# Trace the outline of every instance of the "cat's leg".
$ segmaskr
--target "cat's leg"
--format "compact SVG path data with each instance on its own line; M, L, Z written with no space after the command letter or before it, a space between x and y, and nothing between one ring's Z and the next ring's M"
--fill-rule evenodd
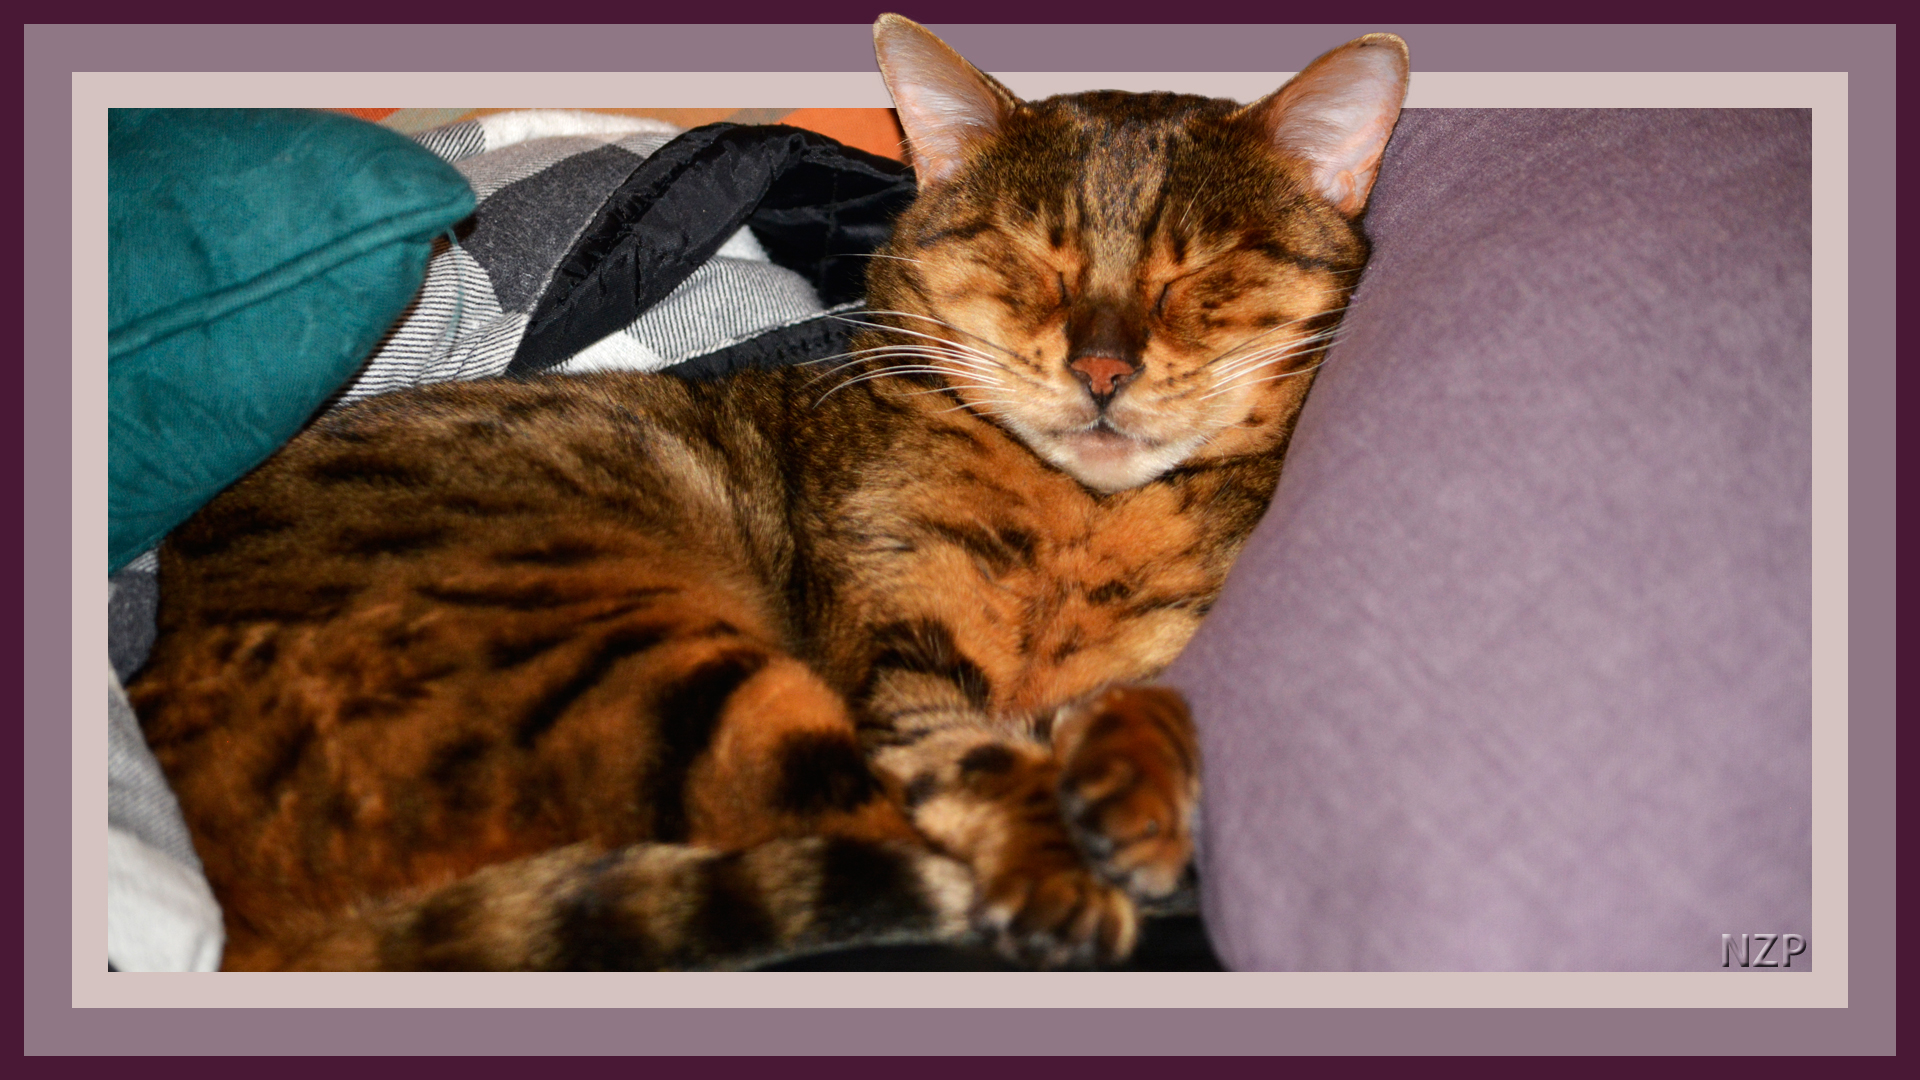
M1061 710L1052 724L1053 749L1061 767L1059 786L1062 812L1081 851L1095 869L1139 899L1159 899L1174 893L1183 879L1193 851L1193 826L1199 798L1198 742L1186 704L1177 692L1161 686L1122 686Z
M1172 691L1148 687L1120 687L1035 722L991 715L969 664L934 627L926 626L891 635L859 696L865 738L876 766L900 779L913 821L932 841L972 866L977 882L976 922L1002 951L1024 962L1048 966L1110 963L1128 956L1137 940L1139 916L1135 900L1165 895L1177 886L1191 853L1191 824L1198 791L1195 742L1184 704Z

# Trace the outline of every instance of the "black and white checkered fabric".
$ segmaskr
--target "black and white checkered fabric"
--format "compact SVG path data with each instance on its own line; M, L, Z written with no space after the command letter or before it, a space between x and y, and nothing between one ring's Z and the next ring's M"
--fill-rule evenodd
M613 194L632 177L641 163L681 133L679 128L649 119L556 110L539 110L492 115L425 132L417 140L465 174L479 201L471 222L435 246L422 292L358 374L336 397L342 403L425 383L506 373L523 342L531 316L561 264ZM805 277L772 261L744 226L665 297L626 325L549 368L565 372L623 369L657 370L823 313L825 305Z

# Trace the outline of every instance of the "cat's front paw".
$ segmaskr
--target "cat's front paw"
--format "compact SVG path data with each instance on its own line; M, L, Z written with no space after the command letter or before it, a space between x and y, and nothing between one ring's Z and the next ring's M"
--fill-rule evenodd
M1111 689L1068 711L1055 724L1054 744L1060 764L1059 799L1067 826L1090 866L1135 897L1162 898L1177 889L1192 854L1192 824L1199 793L1198 746L1187 705L1176 691L1156 686L1127 686Z
M1056 848L1018 859L983 881L973 921L998 951L1022 965L1049 969L1111 965L1131 954L1138 936L1140 914L1127 894L1089 871L1070 853Z

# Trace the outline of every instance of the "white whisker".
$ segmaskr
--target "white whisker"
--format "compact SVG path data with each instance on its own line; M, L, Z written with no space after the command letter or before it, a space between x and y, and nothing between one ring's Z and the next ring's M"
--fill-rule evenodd
M1311 336L1283 347L1275 347L1240 358L1213 374L1216 383L1224 383L1249 372L1258 370L1328 347L1337 341L1337 335L1329 333Z
M973 402L965 402L950 408L941 410L933 415L944 415L951 412L977 408L991 415L994 411L990 406L995 405L1005 405L1010 406L1016 404L1012 401L997 399L984 399Z
M996 365L987 365L967 354L957 354L924 346L911 345L907 346L891 346L868 351L829 370L828 374L870 362L891 360L895 358L917 358L931 361L944 360L962 369L988 374L1006 370Z
M853 357L820 373L812 382L817 382L852 368L879 362L894 371L907 370L897 360L915 360L925 362L922 369L949 375L962 374L981 379L996 380L1006 369L997 365L989 365L971 356L921 344L882 346L826 358L821 361Z
M1275 355L1296 352L1302 349L1310 349L1323 343L1335 340L1341 332L1339 327L1335 326L1290 340L1265 344L1254 350L1233 357L1220 369L1220 373L1240 369L1251 364L1257 364ZM1224 354L1202 367L1215 363L1231 354Z
M1257 379L1235 381L1199 398L1200 403L1241 388L1298 376L1314 371L1328 362L1326 357L1318 362L1303 368Z
M1000 361L981 350L933 335L883 324L845 318L841 316L833 316L843 321L891 332L905 334L937 343L941 346L963 351L969 355L975 356L987 362L999 365Z
M882 253L849 253L856 257L877 258L908 262L918 265L926 265L923 260Z
M831 388L814 402L816 407L833 394L847 387L885 377L918 374L952 377L953 373L945 368L929 365L890 365L875 370L862 373L849 378ZM997 382L991 389L1007 389L1004 385ZM817 378L811 382L821 381Z
M1223 351L1200 366L1204 368L1232 357L1242 350L1276 334L1284 332L1302 322L1344 312L1347 308L1344 306L1324 312L1319 312L1284 322L1247 338ZM1331 331L1320 331L1326 333Z
M901 396L919 396L944 392L948 390L968 389L987 390L1001 390L1010 389L1004 384L999 383L989 384L957 383L950 383L944 386L908 392Z
M857 312L855 314L876 315L889 315L908 318L915 318L927 321L964 335L992 348L996 349L1018 360L1022 359L1019 353L991 340L956 326L942 319L918 313L894 310L873 309ZM906 329L839 316L833 317L878 329L895 330L905 333L915 333Z

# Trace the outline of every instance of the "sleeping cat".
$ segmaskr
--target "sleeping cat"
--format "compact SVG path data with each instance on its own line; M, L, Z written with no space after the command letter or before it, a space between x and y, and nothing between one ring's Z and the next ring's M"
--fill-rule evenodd
M874 28L879 63L905 131L920 193L870 267L866 323L849 358L694 383L634 373L442 383L332 411L178 529L162 548L160 639L130 695L182 806L226 919L228 969L601 969L739 967L831 945L979 939L1034 967L1114 963L1135 945L1139 903L1174 891L1187 867L1199 780L1196 737L1180 697L1146 684L1187 642L1273 492L1294 420L1368 251L1356 225L1405 92L1408 54L1399 38L1374 34L1339 48L1254 105L1164 93L1093 92L1023 103L912 21L884 15Z

